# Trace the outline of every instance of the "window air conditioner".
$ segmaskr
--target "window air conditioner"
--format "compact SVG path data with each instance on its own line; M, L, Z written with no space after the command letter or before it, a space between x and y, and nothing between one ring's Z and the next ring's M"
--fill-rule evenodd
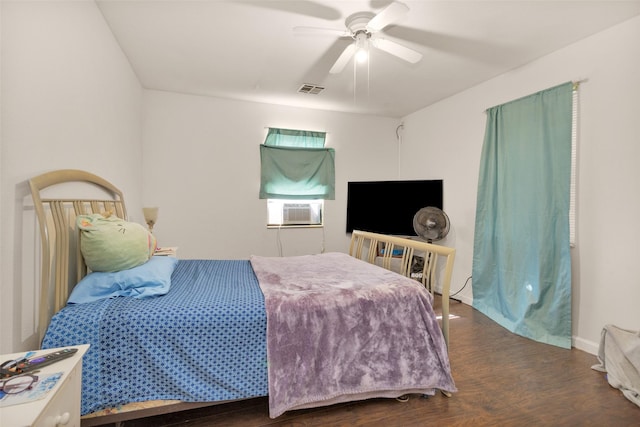
M301 224L312 224L312 210L310 205L303 203L297 204L284 203L283 206L282 217L282 221L283 225Z

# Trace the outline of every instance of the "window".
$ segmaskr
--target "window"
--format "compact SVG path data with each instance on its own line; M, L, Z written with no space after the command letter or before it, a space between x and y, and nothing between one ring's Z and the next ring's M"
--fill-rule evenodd
M265 143L260 146L261 164L261 175L260 198L267 199L268 217L267 226L290 227L313 226L322 226L324 201L335 199L335 153L333 149L324 147L326 133L300 130L269 128Z

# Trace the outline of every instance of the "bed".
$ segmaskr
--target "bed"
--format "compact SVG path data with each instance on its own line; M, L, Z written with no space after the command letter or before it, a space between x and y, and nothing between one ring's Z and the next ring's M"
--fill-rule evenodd
M91 344L83 361L82 424L88 426L268 395L270 417L275 418L288 411L370 398L396 398L412 395L431 395L438 391L448 395L456 391L448 360L449 318L449 289L455 249L415 240L354 230L348 251L286 257L251 256L245 260L181 259L153 256L141 266L113 273L100 273L89 270L81 248L76 218L108 212L126 221L127 213L122 192L105 179L82 170L57 170L31 178L30 185L41 236L42 258L39 328L43 348ZM170 270L160 290L144 286L114 297L77 300L83 289L98 286L93 279L120 283L120 275L144 268L143 278L155 276L154 268ZM442 318L439 324L433 309L433 291L438 285L442 295Z

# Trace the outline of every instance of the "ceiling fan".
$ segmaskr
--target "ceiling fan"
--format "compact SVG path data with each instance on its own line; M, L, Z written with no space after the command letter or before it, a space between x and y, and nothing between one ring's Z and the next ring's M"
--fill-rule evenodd
M368 57L369 47L371 46L402 59L410 63L416 63L421 60L422 54L412 49L390 40L382 38L380 34L384 28L394 23L409 11L408 5L395 1L389 5L377 14L370 12L358 12L350 16L345 20L346 30L338 30L310 27L296 27L295 31L317 31L329 33L336 33L341 38L351 37L354 41L346 47L333 65L329 72L334 75L341 72L349 61L355 56L356 60L363 61Z

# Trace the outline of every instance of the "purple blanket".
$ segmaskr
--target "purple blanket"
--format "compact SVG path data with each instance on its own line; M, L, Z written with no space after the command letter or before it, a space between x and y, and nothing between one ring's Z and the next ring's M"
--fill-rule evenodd
M452 392L457 391L451 375L447 350L442 333L432 308L432 297L418 282L342 253L323 254L280 258L252 256L251 263L265 298L267 314L267 343L270 417L274 418L289 410L305 408L376 397L394 397L415 393L433 395L437 389Z

